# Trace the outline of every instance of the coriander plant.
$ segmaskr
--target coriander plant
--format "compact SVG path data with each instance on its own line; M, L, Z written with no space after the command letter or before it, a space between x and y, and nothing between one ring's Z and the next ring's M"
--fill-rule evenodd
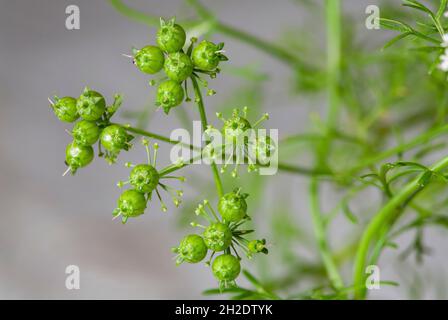
M193 37L185 51L186 34L182 26L176 24L174 18L167 21L161 18L156 40L158 46L148 45L140 49L133 49L132 61L141 72L153 75L163 71L166 75L157 81L152 79L149 84L158 85L155 105L162 107L167 116L171 108L178 107L184 100L189 102L188 83L192 84L195 101L204 131L209 131L213 129L208 123L201 90L208 87L207 81L200 75L215 78L220 71L218 67L220 62L228 60L223 51L224 43L215 44L205 40L196 45L197 39ZM216 211L206 198L197 208L195 213L204 219L207 225L191 222L192 226L205 229L200 235L194 234L187 235L173 251L177 254L177 263L197 263L203 261L210 250L210 257L208 262L222 289L235 286L235 280L240 273L240 256L237 247L250 258L257 253L268 253L265 240L248 240L247 235L255 231L241 227L250 219L245 199L247 195L238 187L232 192L224 194L224 189L215 159L209 164L215 180L219 203ZM110 122L122 101L122 96L116 95L111 106L106 106L106 100L103 95L86 87L78 98L69 97L48 99L56 115L62 122L76 122L70 133L74 140L68 144L66 151L67 172L74 174L80 169L90 164L94 158L93 144L98 144L98 157L103 157L110 163L115 163L120 152L129 150L135 137L131 133L151 138L157 138L154 134L125 125ZM176 207L180 205L182 192L169 186L165 181L172 179L184 181L184 177L173 176L172 173L193 162L193 159L179 162L158 170L156 166L158 144L154 142L152 154L150 149L148 140L144 137L141 144L146 148L147 158L145 163L134 165L127 161L126 166L132 168L128 180L117 182L120 189L129 183L130 188L124 191L117 200L117 206L113 213L113 219L120 217L124 224L130 218L136 218L143 214L149 203L153 202L154 194L160 200L163 212L168 210L159 191L164 190L169 194ZM253 125L235 109L232 118L225 120L221 130L225 137L230 136L231 145L249 129L258 125L266 116ZM248 148L254 148L256 156L270 146L267 138L258 137L253 144L243 143L244 150L243 157L248 155ZM207 153L211 159L215 158L219 148L209 147ZM212 95L213 91L208 89L207 94ZM255 161L251 168L257 167Z
M173 249L176 263L205 263L218 281L218 288L206 290L204 294L227 294L236 299L366 299L371 289L400 285L400 279L383 279L376 272L382 268L382 252L389 251L406 260L413 253L420 264L428 251L424 241L424 233L434 226L448 227L446 191L448 159L445 140L439 138L448 135L448 23L447 0L422 1L404 0L378 2L380 17L374 18L381 30L358 29L342 0L295 1L312 19L301 34L295 30L278 42L271 42L226 24L198 0L187 0L188 9L196 15L194 19L171 18L165 19L135 10L120 0L110 0L111 6L129 18L157 29L156 39L141 48L133 48L128 57L139 71L148 75L149 85L156 86L154 105L163 110L167 118L174 115L169 111L195 106L205 143L200 146L145 130L146 109L136 115L137 126L119 122L114 116L124 101L118 93L109 104L101 93L86 87L79 97L50 98L51 107L60 121L74 124L65 155L66 173L75 174L90 164L97 154L111 164L118 162L139 138L148 157L137 164L126 163L130 176L117 184L123 189L112 215L125 223L131 218L137 223L147 209L158 200L163 211L169 210L162 195L163 190L193 228ZM259 110L256 92L262 91L260 85L268 80L262 67L251 68L232 65L232 57L239 52L226 52L224 42L215 43L210 40L211 35L227 37L241 42L287 65L293 79L288 78L293 100L298 95L310 101L316 99L326 107L322 113L311 112L308 128L298 128L296 135L284 136L280 128L280 140L258 129L270 117ZM269 234L263 236L253 219L258 209L256 202L262 203L264 184L274 178L270 175L262 175L262 170L273 165L290 179L300 176L307 186L307 193L291 190L301 202L306 202L312 227L305 228L290 217L298 212L280 202L271 216L260 217L267 221ZM217 94L209 85L214 79L231 73L248 82L235 96L233 111L223 107L215 116L221 123L217 129L209 123L210 114L203 97ZM183 191L170 186L172 179L187 183L189 178L175 174L202 159L204 169L209 166L214 188L200 193L208 195L196 203L182 203ZM192 150L193 156L187 159L180 158L167 165L157 163L158 141ZM309 34L314 25L326 25L324 51L316 41L305 41L298 36ZM348 231L343 247L336 246L331 230L342 215ZM240 266L244 258L251 259L261 253L269 256L247 264L259 266L259 278ZM364 45L356 34L361 32L365 38L380 34L392 40ZM282 274L265 272L277 264L282 264ZM402 249L404 233L412 237L408 249ZM296 246L312 252L311 257L292 249ZM236 164L230 174L226 173L229 164ZM241 273L248 285L240 285ZM308 155L311 161L302 158L300 153ZM252 173L243 174L242 166ZM258 120L250 120L259 111ZM186 36L195 29L194 37Z

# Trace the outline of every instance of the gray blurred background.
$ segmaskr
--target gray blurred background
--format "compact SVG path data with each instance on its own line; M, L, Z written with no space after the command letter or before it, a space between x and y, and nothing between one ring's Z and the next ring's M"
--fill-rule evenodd
M60 175L65 171L64 150L70 138L63 129L70 129L70 125L60 123L48 107L47 98L55 94L78 96L85 84L103 93L110 102L115 91L124 94L123 110L140 110L148 105L153 110L153 89L146 84L149 78L137 71L121 53L129 53L132 46L140 47L154 40L155 29L130 21L115 11L106 0L38 0L0 0L0 298L5 299L69 299L92 298L166 299L203 298L200 292L217 285L211 274L203 265L175 266L170 250L187 231L188 227L179 227L178 210L171 208L168 213L161 213L157 201L141 218L131 220L125 225L111 219L111 214L120 191L114 184L127 176L128 170L121 165L126 161L141 161L145 155L143 149L137 145L131 152L121 155L117 165L109 166L100 158L73 177ZM310 111L318 111L324 105L321 99L310 100L289 97L286 79L291 76L287 67L246 45L217 34L214 39L225 42L228 55L235 66L258 64L270 77L263 89L263 108L272 115L267 127L280 129L280 137L306 130ZM221 20L266 39L273 40L290 28L307 22L306 12L293 1L243 0L205 1ZM279 207L279 197L296 209L302 226L311 232L306 194L306 179L279 174L270 178L265 197L255 214L260 232L269 232L267 217ZM435 230L430 240L434 253L418 271L428 287L424 298L445 297L445 239ZM181 1L129 0L128 4L155 15L188 17L193 12ZM240 79L223 72L212 84L218 95L205 99L210 116L240 84ZM413 282L414 273L403 274L397 261L385 254L382 260L382 279ZM174 116L168 117L159 111L150 117L148 130L166 134L181 125ZM185 197L200 196L201 182L211 178L208 170L193 167L183 173L194 182L198 181L195 188L185 187ZM65 267L71 264L79 265L81 272L81 289L68 291L65 287ZM81 30L68 31L65 27L65 9L70 3L80 6ZM353 13L359 28L363 28L365 6L377 1L353 0L344 2L344 9ZM385 288L373 294L372 298L409 298L409 291L405 288ZM340 219L333 233L335 247L344 241L340 236L344 231L346 220ZM168 146L161 143L159 164L168 165ZM324 26L305 37L324 37ZM245 265L257 275L256 261ZM351 272L349 267L343 274L349 279ZM330 194L327 201L335 201ZM196 113L188 111L197 120Z

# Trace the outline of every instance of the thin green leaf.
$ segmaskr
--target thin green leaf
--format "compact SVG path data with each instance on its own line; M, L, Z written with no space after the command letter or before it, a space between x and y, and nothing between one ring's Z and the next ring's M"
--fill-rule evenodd
M436 14L436 19L440 19L444 13L445 12L448 0L441 0L440 3L440 5Z
M422 47L412 48L409 50L416 51L429 53L433 52L437 52L441 53L445 50L442 47L438 46L424 46Z
M413 30L414 29L405 23L397 20L382 18L380 18L380 25L388 29L403 32L412 32Z
M250 282L258 289L263 289L263 287L259 280L254 277L249 271L245 270L242 271L242 272L249 282Z
M416 162L404 161L395 162L396 166L405 167L410 167L419 168L423 170L429 170L429 168L421 164Z
M231 300L241 300L250 299L248 300L256 299L255 295L252 292L248 291L231 297Z
M440 63L440 59L438 58L436 59L434 59L434 60L430 66L428 72L429 75L433 75L432 74L436 69Z
M363 179L368 178L380 179L379 175L375 173L371 173L363 175L359 178Z
M411 33L413 32L405 32L393 38L389 41L383 46L383 49L386 49L403 39L413 34Z
M392 286L397 287L401 285L398 282L385 280L384 281L380 281L380 285Z
M448 229L448 217L444 216L437 216L432 222L435 224Z
M413 8L421 11L430 15L433 15L433 12L428 8L421 3L417 1L404 0L404 2L403 6Z
M430 181L433 176L433 172L429 170L427 170L418 181L418 185L422 188L424 188Z
M358 219L357 218L350 209L348 203L345 202L342 207L342 209L344 214L348 219L348 220L354 224L356 224L358 223Z

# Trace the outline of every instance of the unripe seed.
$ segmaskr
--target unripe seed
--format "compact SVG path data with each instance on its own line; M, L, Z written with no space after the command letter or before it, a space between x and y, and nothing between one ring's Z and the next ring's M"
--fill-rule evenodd
M66 158L65 160L68 166L71 168L72 172L79 168L84 167L91 163L94 157L94 152L92 146L81 146L73 142L68 144L66 148Z
M138 69L143 72L149 74L154 74L160 71L163 67L165 58L163 52L159 47L149 45L144 47L137 52L134 57L134 62Z
M60 121L67 122L72 122L76 121L79 117L79 116L76 105L77 102L75 98L71 97L65 97L58 99L60 98L55 97L55 102L50 106L52 107L55 114L58 118Z
M77 110L80 116L85 120L91 121L95 121L99 119L105 111L106 107L106 103L104 97L99 93L95 91L86 88L77 101Z
M101 134L100 139L101 143L104 147L106 149L112 152L117 152L123 149L127 149L128 147L129 136L124 128L118 125L111 125L105 128L104 128Z
M211 42L204 39L198 46L193 49L192 55L192 59L195 66L200 69L210 71L215 69L218 65L221 60L220 57L219 50L218 46Z
M224 254L219 256L213 261L212 266L212 270L213 274L218 280L223 281L231 281L235 280L238 276L241 270L240 261L234 256L230 254Z
M149 193L153 191L157 187L159 180L159 174L157 170L151 165L145 164L139 164L132 169L129 180L131 185L138 191L142 193Z
M193 64L190 58L185 54L181 52L175 52L177 53L172 53L168 55L165 61L164 68L165 72L170 79L176 81L180 83L186 79L192 74L193 68Z
M93 122L85 120L80 120L82 121L77 122L73 128L72 133L74 140L78 145L83 146L89 146L94 144L98 140L100 133L100 128Z
M161 20L161 26L157 33L157 43L163 51L170 53L176 52L180 51L183 47L185 43L186 39L186 34L183 28L179 25L174 23L174 19L168 22Z
M196 234L192 234L186 236L180 243L178 248L174 250L179 254L178 263L185 261L189 263L197 263L203 260L207 254L208 249L207 248L202 237Z
M218 203L218 210L225 222L238 222L247 216L247 204L245 199L247 196L247 194L241 194L237 192L226 193L223 197L221 197Z
M127 190L122 193L119 198L117 202L117 208L121 214L125 217L134 217L138 216L142 214L146 208L146 204L147 202L145 196L141 193L135 190Z
M232 233L229 227L225 224L217 222L212 224L206 228L203 234L204 242L208 248L214 251L223 251L229 247L232 241Z
M168 80L161 83L158 88L157 93L156 104L164 108L165 112L168 112L170 108L178 106L183 101L184 97L184 91L182 87L178 82L172 80Z

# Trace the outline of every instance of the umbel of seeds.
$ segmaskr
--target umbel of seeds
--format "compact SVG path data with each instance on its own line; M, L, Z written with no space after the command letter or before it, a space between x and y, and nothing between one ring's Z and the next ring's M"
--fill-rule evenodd
M190 44L184 52L184 48L186 41L186 32L180 25L175 23L175 18L167 20L161 18L159 27L156 38L156 45L149 44L139 49L132 49L133 56L127 56L132 58L134 63L140 71L146 74L156 75L162 68L168 80L163 76L156 80L153 79L149 81L151 86L158 84L155 104L164 110L167 115L172 108L181 105L184 100L190 101L188 95L187 82L189 78L199 81L204 87L208 86L208 82L201 78L200 74L206 75L214 78L219 71L218 66L221 61L227 61L228 59L223 53L224 43L214 44L213 42L205 40L201 42L195 47L196 38L191 38ZM214 90L208 89L207 94L215 94Z
M193 37L186 48L186 31L173 19L167 20L161 19L155 42L132 50L132 56L128 56L140 72L158 77L149 81L150 86L157 85L156 105L164 110L167 115L172 108L182 105L182 101L191 101L188 92L189 85L193 86L195 101L202 117L205 113L201 88L207 89L207 95L215 94L214 90L208 88L208 83L203 77L215 78L220 71L219 62L228 60L223 51L224 43L216 44L207 40L197 43L197 39ZM205 226L192 221L191 226L203 228L199 234L187 234L173 250L176 255L176 264L187 263L195 264L204 261L219 282L219 287L224 288L236 285L236 280L241 270L240 261L243 253L249 258L258 253L267 253L265 240L249 240L246 236L254 231L243 227L244 223L250 220L246 201L247 195L237 188L232 192L223 194L221 185L219 190L220 198L216 209L205 199L193 213L208 221ZM115 163L120 153L131 149L133 137L130 133L135 133L145 136L156 136L139 129L110 121L121 104L123 98L119 95L115 95L113 104L107 105L104 95L86 86L78 98L68 97L60 98L56 96L50 101L51 107L58 119L64 122L74 123L72 130L67 132L74 138L66 147L65 160L67 171L73 174L80 168L87 167L93 160L95 155L93 147L98 145L98 156L103 157L111 164ZM173 203L176 207L180 205L183 192L170 186L167 182L176 179L181 182L185 181L184 177L175 176L173 172L183 167L185 163L173 164L159 170L156 165L157 160L158 144L154 143L151 152L148 139L143 138L141 144L145 147L147 162L135 164L126 161L125 166L131 169L126 181L119 181L116 186L123 188L128 185L128 189L121 191L112 214L113 219L120 218L122 223L141 217L154 199L158 198L163 212L168 209L161 196L162 190L169 194ZM230 119L224 121L222 132L234 138L259 124L252 125L246 118L246 110L241 114L235 111ZM220 185L219 172L215 176ZM206 124L205 128L212 128Z

